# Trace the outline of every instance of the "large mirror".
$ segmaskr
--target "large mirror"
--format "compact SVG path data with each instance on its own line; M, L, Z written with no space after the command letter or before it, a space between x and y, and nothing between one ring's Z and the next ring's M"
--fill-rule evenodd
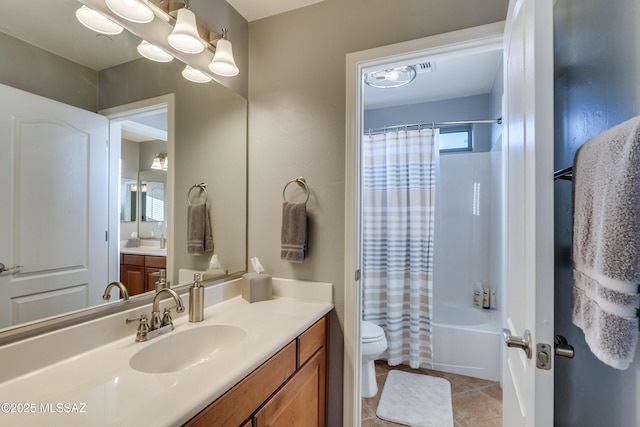
M100 298L108 282L123 279L129 270L124 257L139 252L138 257L165 257L167 276L173 287L180 286L180 270L206 271L214 254L226 274L233 276L246 270L246 184L247 99L217 83L198 84L187 81L180 76L184 65L175 60L169 63L155 63L141 57L135 49L140 39L126 31L117 36L98 36L79 24L74 13L82 4L75 0L31 0L5 4L0 19L0 84L5 91L0 113L0 171L4 189L0 197L0 262L12 270L0 274L0 340L26 327L34 331L43 320L100 315L109 304L121 310L147 297L138 295L127 302L107 303ZM206 182L214 249L199 255L186 253L188 196L191 187ZM166 141L153 135L149 141L137 141L128 130L127 122L141 122L158 111L147 112L140 105L159 98L165 111ZM155 157L164 154L168 163L166 170L151 168ZM77 127L68 124L65 114L70 111L83 117ZM143 266L144 284L153 279L153 263ZM41 120L46 111L55 111L63 119ZM114 290L111 301L119 300ZM19 104L8 96L21 98ZM133 235L140 241L129 242Z

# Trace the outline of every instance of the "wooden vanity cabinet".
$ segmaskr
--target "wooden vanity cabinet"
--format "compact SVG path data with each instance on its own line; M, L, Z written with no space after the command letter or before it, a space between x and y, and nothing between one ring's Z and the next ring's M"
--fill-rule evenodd
M239 383L184 425L190 427L199 426L222 427L288 427L292 426L313 427L324 427L326 418L327 349L328 325L328 315L319 320L270 359L250 374Z
M162 256L139 255L131 254L121 254L120 265L120 281L126 286L128 291L131 296L150 291L155 290L155 283L158 279L153 274L166 267L166 257Z

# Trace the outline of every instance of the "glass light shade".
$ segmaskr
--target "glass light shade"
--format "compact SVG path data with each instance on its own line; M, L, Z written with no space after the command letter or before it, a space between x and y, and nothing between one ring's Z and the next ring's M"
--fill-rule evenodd
M154 17L154 14L152 10L145 0L106 0L106 4L111 11L120 17L129 21L139 23L147 23L152 21Z
M123 31L123 27L115 23L100 13L91 9L84 5L76 11L76 17L81 24L93 31L107 35L115 35L119 34Z
M159 156L155 156L154 159L150 168L154 170L162 170L162 165Z
M160 62L169 62L173 60L173 56L162 49L150 43L145 40L143 40L137 47L138 52L144 57L153 61Z
M202 52L205 48L204 44L200 38L197 30L195 14L191 10L184 8L178 10L176 22L174 29L168 37L169 44L178 51L191 54L196 54Z
M183 77L190 81L198 83L206 83L212 80L211 78L200 71L191 67L188 64L182 72Z
M227 77L238 75L239 70L234 61L231 42L225 39L218 40L214 57L208 67L213 73Z

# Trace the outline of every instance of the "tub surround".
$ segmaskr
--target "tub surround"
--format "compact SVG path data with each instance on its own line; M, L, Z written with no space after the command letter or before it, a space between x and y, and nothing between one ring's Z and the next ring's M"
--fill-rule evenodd
M250 304L241 298L241 281L234 280L207 288L205 292L205 321L197 323L189 323L186 315L174 315L175 331L145 343L134 342L137 322L127 325L124 319L150 313L150 307L146 306L12 344L0 348L0 359L4 368L0 373L0 402L15 403L14 409L24 411L25 404L31 405L32 413L6 413L3 408L0 418L4 422L23 425L64 424L68 426L141 425L176 426L185 423L279 351L333 308L332 284L273 278L273 300ZM178 372L154 374L140 372L130 367L129 362L132 356L145 347L182 331L214 324L236 325L246 331L246 338L229 352ZM186 305L188 297L186 293L180 296ZM176 351L188 352L189 348L180 348Z

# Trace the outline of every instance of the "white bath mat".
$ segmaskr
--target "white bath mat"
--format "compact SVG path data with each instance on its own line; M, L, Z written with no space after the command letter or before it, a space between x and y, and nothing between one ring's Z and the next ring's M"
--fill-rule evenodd
M397 423L408 425L412 427L453 427L453 416L451 398L451 385L447 380L430 376L405 372L397 370L391 370L386 379L376 413L379 418Z

